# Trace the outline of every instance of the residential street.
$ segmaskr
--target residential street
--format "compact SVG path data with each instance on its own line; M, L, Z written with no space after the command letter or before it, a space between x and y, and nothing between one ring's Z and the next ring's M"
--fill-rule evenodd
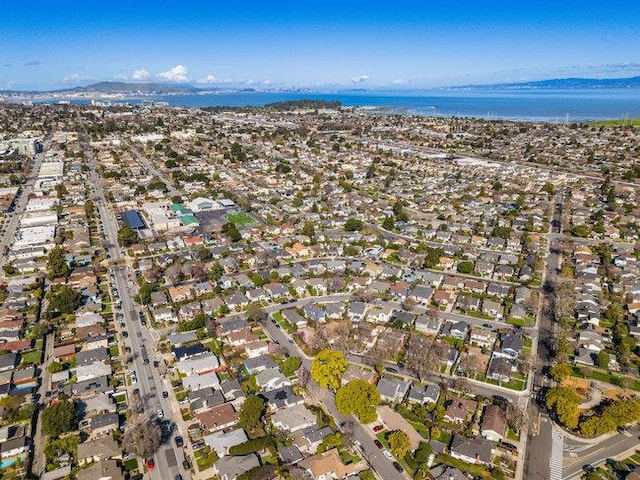
M141 324L139 312L133 300L137 287L129 282L127 272L128 267L123 266L113 268L115 285L118 289L122 303L121 311L129 334L127 339L120 337L125 346L129 344L134 354L131 367L137 374L138 382L136 386L140 391L145 413L151 417L155 417L159 408L169 413L170 407L168 399L163 399L161 393L164 389L163 379L157 369L153 367L155 343L148 329ZM184 455L181 449L175 446L174 437L182 434L176 430L173 423L164 428L171 432L161 447L154 456L156 468L148 474L152 479L163 480L167 478L172 478L179 473L186 479L190 478L189 473L183 470L181 464ZM99 215L103 224L104 234L108 244L109 257L113 260L120 260L122 256L117 239L118 224L114 214L109 210L93 160L91 162L91 176L95 190ZM149 358L149 363L144 364L142 352L143 346L146 350Z

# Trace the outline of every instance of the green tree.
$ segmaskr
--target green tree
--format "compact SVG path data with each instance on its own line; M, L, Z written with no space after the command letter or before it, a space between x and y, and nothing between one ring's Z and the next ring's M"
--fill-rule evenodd
M145 281L142 285L139 290L139 295L140 303L144 305L149 305L151 302L151 295L154 289L154 287L152 284Z
M580 430L583 435L588 436L594 436L599 435L613 431L617 428L625 425L638 423L640 420L640 398L630 397L615 400L604 407L599 414L593 414L580 423Z
M246 430L251 432L252 431L259 427L264 409L264 403L262 399L254 394L250 394L246 398L242 406L239 416L239 425Z
M444 254L444 248L438 248L430 247L426 245L420 248L426 255L424 262L424 268L432 268L436 266L440 263L440 259Z
M45 408L42 415L42 427L45 434L51 436L56 437L62 434L77 429L77 422L76 411L74 403L67 399L62 399L56 404Z
M258 303L252 302L248 307L245 314L246 318L251 321L258 322L266 320L267 315L262 307Z
M609 355L605 350L601 350L597 355L597 359L596 361L597 365L601 368L608 368L610 357L609 359Z
M287 358L281 362L279 367L282 374L286 376L290 376L297 371L300 367L301 363L301 357L292 356Z
M138 235L136 231L132 229L129 225L125 223L119 230L117 235L118 241L121 246L127 247L134 244L138 242Z
M385 216L385 217L382 223L382 227L386 230L393 230L395 227L395 223L393 217L389 216Z
M210 249L205 247L206 246L201 246L198 250L197 255L199 260L205 262L210 261L213 257L213 255Z
M470 261L460 261L457 266L457 270L459 273L468 274L472 273L474 269L474 262Z
M302 234L311 238L315 237L315 227L313 222L309 221L304 223L304 225L301 232Z
M542 188L542 191L552 195L556 192L554 184L551 182L547 181Z
M336 406L339 412L346 416L353 414L358 418L361 423L372 423L377 417L376 407L380 402L380 394L376 387L364 380L352 380L345 386L339 388L336 394Z
M567 378L572 375L573 371L572 367L568 364L564 363L558 363L550 368L549 372L554 379L555 380L560 383L564 381Z
M545 403L548 409L552 410L556 415L558 419L562 424L571 429L575 429L578 424L578 406L580 402L580 398L576 392L571 388L567 387L554 387L548 391L545 399Z
M414 460L419 463L423 463L427 461L432 452L432 448L429 442L421 441L418 446L418 447L414 453Z
M48 305L48 313L56 312L63 315L72 313L81 305L81 294L64 285L54 291Z
M59 362L55 361L49 365L48 370L51 373L57 373L62 371L65 369L63 364Z
M224 272L224 270L220 263L216 261L217 262L214 262L209 270L208 274L208 278L213 281L217 281L223 276Z
M312 364L310 373L312 378L322 387L335 391L340 385L341 377L347 367L347 363L342 352L336 351L329 349L325 349L318 353Z
M497 237L507 239L510 237L512 230L510 227L502 226L496 226L492 231L492 235L493 237Z
M49 278L67 277L69 273L69 267L66 262L64 256L64 249L61 247L54 247L49 253L47 259L47 266L48 274Z
M403 458L410 450L410 441L408 436L403 430L397 430L390 433L388 437L388 440L391 451L397 458Z
M352 232L362 230L363 226L363 221L355 218L351 218L347 220L346 221L344 225L345 230Z

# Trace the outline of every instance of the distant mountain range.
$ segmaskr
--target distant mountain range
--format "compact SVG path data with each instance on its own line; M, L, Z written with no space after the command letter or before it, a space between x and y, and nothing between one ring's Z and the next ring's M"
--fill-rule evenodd
M215 87L202 88L186 84L152 83L137 83L104 81L74 88L45 91L0 91L2 95L22 97L29 95L41 97L51 95L72 97L77 96L87 97L105 95L135 96L172 95L181 94L186 95L212 92L252 92L259 91L253 88ZM602 79L584 78L564 78L512 83L462 85L445 88L451 90L533 90L556 89L615 89L640 88L640 75L635 77ZM296 93L314 93L314 89L285 88L287 89L261 89L261 91ZM373 89L356 88L346 89L336 88L337 92L373 92L379 89ZM426 92L433 89L421 89Z
M634 77L601 79L585 78L571 78L553 79L534 81L511 83L505 83L485 85L471 85L451 87L455 89L530 89L606 89L629 88L640 88L640 75Z
M117 82L109 82L105 81L88 85L83 87L77 87L65 91L72 92L93 92L107 94L126 94L130 93L151 94L193 93L202 90L190 85L153 83L139 83Z

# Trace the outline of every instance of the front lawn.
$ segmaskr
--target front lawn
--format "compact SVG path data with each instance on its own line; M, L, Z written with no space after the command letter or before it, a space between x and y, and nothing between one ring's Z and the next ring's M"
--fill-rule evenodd
M21 365L40 365L42 357L42 350L35 350L27 353L22 354Z

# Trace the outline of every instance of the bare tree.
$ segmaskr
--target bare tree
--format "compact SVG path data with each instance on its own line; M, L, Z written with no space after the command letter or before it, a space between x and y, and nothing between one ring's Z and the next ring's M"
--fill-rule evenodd
M406 363L408 367L413 369L422 380L430 374L439 370L446 353L446 346L440 342L432 340L416 333L412 333L409 337L406 347Z
M197 264L193 264L191 271L191 276L195 279L199 281L204 281L207 277L207 270L202 263L195 263Z
M536 314L538 310L539 298L539 291L531 291L530 294L523 304L523 306L526 312L532 315Z
M302 366L296 371L296 375L299 381L300 385L305 386L306 386L309 381L310 377L310 372L303 366Z
M555 320L558 322L565 318L573 318L576 304L576 294L574 286L574 280L558 280L554 286L554 312Z
M521 408L516 405L509 403L506 409L506 417L508 425L515 431L520 431L527 421L527 417L525 413Z
M465 375L468 376L477 374L479 372L479 368L480 360L477 354L470 354L468 355L461 356L458 366L458 370Z
M345 283L343 278L339 276L333 276L328 279L327 283L327 287L330 292L337 292L342 291L345 287Z
M160 445L162 433L161 428L152 422L147 416L137 415L132 418L124 433L122 444L124 450L131 452L142 458L150 458Z
M470 387L469 383L466 379L462 378L454 378L451 383L451 387L452 389L457 391L464 395L469 394L471 390Z

